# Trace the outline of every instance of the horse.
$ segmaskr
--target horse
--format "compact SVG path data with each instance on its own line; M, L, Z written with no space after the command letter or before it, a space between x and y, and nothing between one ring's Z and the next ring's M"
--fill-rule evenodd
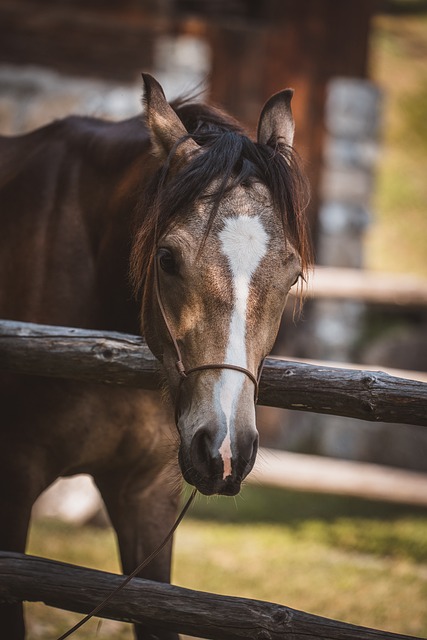
M144 73L144 114L118 123L87 117L70 116L24 135L0 138L0 318L142 334L163 368L164 390L155 391L1 373L0 549L24 553L33 502L57 477L88 472L99 489L117 535L123 572L130 573L169 530L176 515L182 477L203 494L237 495L255 460L259 440L254 415L260 365L273 346L289 289L306 272L310 251L305 216L305 180L293 146L294 123L291 108L292 90L283 90L270 98L260 113L256 140L247 136L238 122L218 108L188 99L169 104L158 81ZM0 627L7 640L22 640L26 634L21 605L1 603ZM163 583L170 580L171 544L140 575ZM178 636L161 628L136 626L138 640L176 640Z

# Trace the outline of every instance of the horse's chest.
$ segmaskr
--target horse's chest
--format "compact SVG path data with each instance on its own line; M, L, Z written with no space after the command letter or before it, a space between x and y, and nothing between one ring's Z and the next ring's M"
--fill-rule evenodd
M130 464L135 460L147 460L147 467L158 455L157 450L162 448L164 438L169 429L167 412L162 404L158 393L138 390L36 378L21 379L16 378L6 386L8 394L4 401L3 424L2 429L13 443L14 448L28 449L29 457L35 449L46 452L46 462L56 474L83 472L93 473L101 468Z

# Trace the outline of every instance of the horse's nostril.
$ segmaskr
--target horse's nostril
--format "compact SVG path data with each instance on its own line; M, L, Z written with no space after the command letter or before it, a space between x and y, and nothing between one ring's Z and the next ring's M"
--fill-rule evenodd
M232 462L231 458L224 457L224 452L216 445L217 439L208 427L198 428L192 439L190 449L191 463L193 468L202 476L211 478L229 476L244 478L251 471L257 454L258 446L258 432L249 429L244 432L244 436L237 441L235 454ZM231 457L231 450L229 453Z
M252 455L251 459L253 463L254 461L258 451L259 441L259 435L257 431L256 431L253 439L252 450Z
M191 456L194 467L200 472L207 472L211 471L214 456L212 449L212 441L211 436L208 430L201 428L194 435L191 444Z
M247 457L247 461L243 476L244 478L252 470L257 454L258 450L259 438L257 431L253 438L251 446L251 451L249 456Z

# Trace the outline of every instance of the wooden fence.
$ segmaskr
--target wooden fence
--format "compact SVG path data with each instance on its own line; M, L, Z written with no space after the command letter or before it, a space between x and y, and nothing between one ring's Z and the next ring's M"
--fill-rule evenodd
M369 421L376 421L427 426L427 384L420 381L393 376L379 371L351 369L289 361L282 358L266 358L260 385L259 403L268 406L351 417ZM0 321L0 370L104 383L134 386L150 389L156 388L160 385L159 365L142 338L132 335L24 323L12 321Z
M159 629L166 629L214 640L278 640L285 637L310 639L353 640L405 639L409 636L374 630L319 617L276 604L199 592L135 578L125 589L112 599L101 613L103 617L158 625ZM68 378L101 383L135 386L149 389L158 388L160 381L158 364L142 338L131 335L23 323L12 321L0 321L0 371ZM286 361L280 358L267 358L260 385L260 403L277 407L347 416L370 420L427 426L427 384L384 373ZM116 575L20 554L0 552L0 601L40 600L52 606L83 613L87 613L116 587L123 578Z
M392 274L369 271L363 269L332 267L316 265L308 280L306 295L308 299L348 300L401 307L425 308L427 304L427 279L409 274ZM291 290L292 295L299 297L298 286L294 286Z
M321 638L331 640L410 640L410 636L375 630L317 616L276 604L236 597L223 596L150 581L135 577L129 584L110 601L99 615L103 617L153 625L160 628L212 640L280 640L287 638L294 640L317 640ZM123 578L117 575L40 558L8 552L0 552L0 600L15 601L25 600L42 601L51 606L82 613L87 613L119 586Z

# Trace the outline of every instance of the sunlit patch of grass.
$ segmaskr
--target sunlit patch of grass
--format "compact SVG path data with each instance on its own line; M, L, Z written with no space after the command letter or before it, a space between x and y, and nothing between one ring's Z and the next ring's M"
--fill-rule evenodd
M359 624L419 635L427 634L427 613L425 605L427 594L427 565L422 567L400 560L344 551L337 546L323 544L308 536L279 525L251 525L221 524L203 521L188 523L179 531L175 567L175 579L179 583L192 588L277 602L302 610Z
M302 610L359 624L420 636L427 635L427 509L334 496L326 496L247 486L236 500L224 498L206 499L201 496L178 530L175 543L174 582L190 588L281 603ZM45 520L34 524L28 552L35 554L117 572L119 568L113 532L109 529L72 526ZM29 604L27 608L31 640L53 638L81 617L50 609L41 604ZM130 625L104 622L99 634L99 639L131 640ZM78 638L95 638L96 622L92 621L79 632Z
M116 547L115 536L111 528L79 527L51 519L47 519L36 522L32 528L29 543L28 553L62 561L116 573L120 572L119 562ZM53 640L75 624L81 619L82 615L64 611L48 607L41 603L26 603L25 608L29 636L29 640ZM106 638L117 640L131 640L133 636L130 624L104 620L99 630L99 639ZM99 621L95 619L90 621L76 633L76 640L93 640L96 636Z
M225 498L210 500L199 499L192 513L192 521L187 521L178 533L175 577L178 583L192 588L277 602L324 616L341 619L359 624L422 636L427 634L427 509L335 496L319 495L248 486L235 503Z
M27 624L28 634L28 640L54 640L78 622L82 617L82 615L64 611L48 607L40 603L27 603L25 606L25 613ZM93 619L77 631L75 635L70 637L76 640L102 640L106 638L110 640L133 640L134 637L132 632L131 625L117 621Z
M362 553L369 553L379 557L400 559L427 564L427 517L423 519L404 518L393 520L392 526L388 526L387 522L376 520L361 518L356 519L338 518L327 527L320 521L313 521L305 523L298 529L302 537L311 540L316 540L330 547Z
M86 527L75 526L68 523L53 519L38 520L31 530L30 535L28 553L75 564L108 571L116 572L120 571L114 534L110 528Z
M192 517L197 519L246 525L270 523L280 525L282 534L297 537L300 543L321 544L333 548L353 552L364 553L427 564L427 509L335 495L321 495L270 488L247 486L236 504L226 498L221 498L213 502L200 499L192 511Z

